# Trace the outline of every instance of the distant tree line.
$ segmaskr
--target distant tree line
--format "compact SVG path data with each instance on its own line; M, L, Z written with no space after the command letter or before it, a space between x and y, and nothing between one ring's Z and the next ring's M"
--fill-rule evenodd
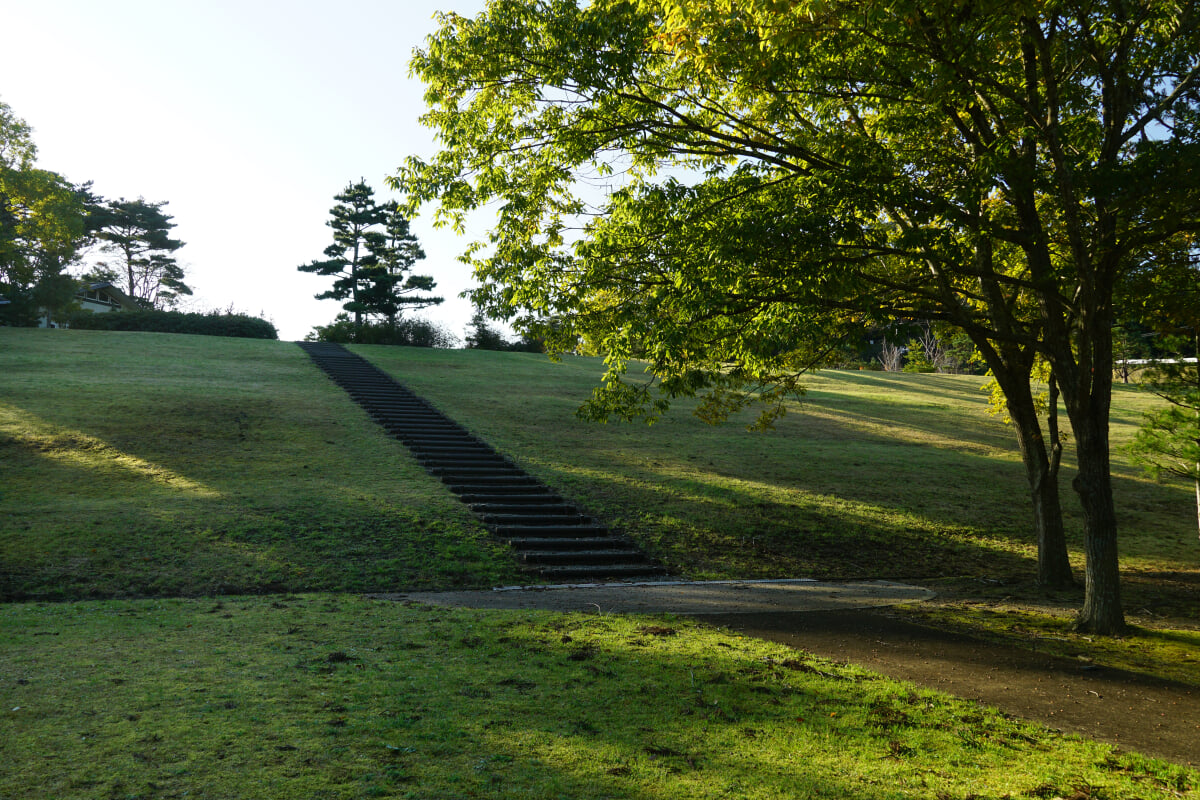
M147 309L169 310L192 292L174 255L185 243L171 237L172 217L163 211L166 202L147 202L144 198L108 200L92 192L91 183L73 184L59 174L35 166L37 150L29 126L0 101L0 320L0 324L36 326L43 317L57 318L72 311L81 282L109 282L122 289L133 301Z

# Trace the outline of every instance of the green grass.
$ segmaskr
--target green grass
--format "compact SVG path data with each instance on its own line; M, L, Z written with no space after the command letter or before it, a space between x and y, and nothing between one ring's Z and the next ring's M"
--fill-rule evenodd
M1174 798L1193 795L1197 773L1052 732L977 705L678 619L438 609L337 594L265 598L179 599L0 606L0 797L407 798L901 798Z
M0 599L64 599L313 590L350 591L411 587L486 586L518 579L512 560L439 482L430 478L398 443L390 440L291 343L158 334L0 329Z
M1012 430L987 412L984 379L968 376L825 371L808 379L809 392L769 434L746 432L754 412L716 429L691 416L688 401L653 426L580 424L573 416L601 370L597 360L569 357L554 365L540 355L358 347L357 352L370 358L563 492L630 535L683 575L699 578L788 577L908 579L938 589L939 601L896 611L928 623L1000 640L1010 645L1076 657L1090 652L1102 663L1200 686L1197 623L1200 618L1200 555L1190 486L1154 483L1129 463L1124 450L1146 411L1160 401L1129 386L1116 386L1112 419L1113 463L1126 609L1134 628L1128 638L1100 643L1071 630L1083 589L1047 593L1035 587L1036 557L1027 486ZM1068 446L1061 481L1072 561L1082 583L1082 523L1072 490L1073 454Z
M0 597L0 732L0 797L752 797L1176 797L1194 790L1196 773L1056 734L935 694L680 620L440 610L363 599L361 592L494 585L522 580L511 559L453 498L289 343L143 334L0 329ZM1148 482L1116 456L1128 605L1141 627L1126 641L1088 641L1065 631L1078 593L1044 595L1029 587L1033 558L1022 473L1009 430L985 414L978 378L831 372L814 376L808 398L769 435L706 426L681 409L655 426L585 425L572 417L598 374L598 361L572 358L556 365L533 355L357 347L540 476L692 577L792 576L914 579L937 586L943 601L896 612L1025 645L1057 642L1064 653L1200 685L1194 626L1199 569L1187 489ZM1114 439L1128 438L1148 398L1118 388Z
M535 472L659 553L669 565L693 577L883 577L925 579L967 576L1008 582L1027 580L1035 566L1028 491L1011 429L987 414L983 380L975 377L827 371L810 377L808 395L768 434L744 431L752 415L715 429L690 415L687 401L656 425L584 425L572 416L595 382L600 366L595 359L569 358L555 365L536 355L359 347L363 353ZM1153 399L1119 385L1113 414L1114 468L1124 568L1131 577L1169 572L1185 583L1200 580L1200 558L1189 486L1155 484L1129 465L1122 448ZM1073 474L1068 451L1062 484L1075 565L1082 568L1081 523L1069 485Z

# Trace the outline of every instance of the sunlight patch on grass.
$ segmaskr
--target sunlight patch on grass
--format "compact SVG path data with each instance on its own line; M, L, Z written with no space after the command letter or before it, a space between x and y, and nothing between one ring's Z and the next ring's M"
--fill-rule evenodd
M922 429L907 425L897 425L895 418L866 414L832 406L823 407L815 403L803 403L792 413L801 414L809 421L823 421L833 423L877 436L885 436L894 442L931 447L1007 460L1020 460L1011 448L1003 449L986 442L968 439L952 428Z
M218 491L199 482L115 448L102 440L79 431L56 426L25 410L9 404L0 404L0 433L8 437L11 443L34 452L40 456L64 465L97 472L122 472L171 490L199 498L214 499L222 497Z
M747 799L835 797L1065 797L1086 783L1097 797L1154 800L1188 797L1200 777L1193 771L1052 731L980 706L777 645L673 617L478 611L409 605L351 596L281 596L0 606L0 763L0 796L178 796L308 798L410 797L553 798L567 797L662 798L738 797Z

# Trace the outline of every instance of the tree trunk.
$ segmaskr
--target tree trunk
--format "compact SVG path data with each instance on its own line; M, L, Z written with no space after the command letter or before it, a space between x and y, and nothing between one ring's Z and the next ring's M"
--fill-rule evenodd
M1084 516L1085 550L1087 558L1085 602L1077 623L1080 629L1103 635L1116 635L1124 632L1126 627L1121 602L1116 520L1108 462L1108 437L1099 438L1097 431L1082 432L1076 427L1077 447L1080 469L1073 485L1079 496Z
M1085 601L1077 622L1078 629L1102 635L1119 635L1126 630L1120 595L1120 577L1115 508L1112 490L1109 449L1109 401L1112 381L1111 362L1097 364L1085 391L1062 387L1075 436L1079 472L1073 483L1083 510L1086 563Z
M1031 386L1033 354L1012 346L998 350L985 338L972 337L1004 395L1009 416L1017 433L1019 448L1025 468L1030 491L1038 549L1037 584L1050 588L1065 588L1075 585L1068 554L1062 515L1057 470L1058 459L1051 460L1033 399Z
M1028 384L1026 379L1022 385L1013 385L1011 392L1006 391L1006 404L1018 436L1019 445L1029 484L1038 543L1038 584L1050 588L1065 588L1075 585L1069 559L1062 516L1057 471L1051 462Z

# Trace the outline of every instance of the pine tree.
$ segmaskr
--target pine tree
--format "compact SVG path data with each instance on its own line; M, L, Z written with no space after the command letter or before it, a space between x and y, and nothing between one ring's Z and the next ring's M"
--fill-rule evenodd
M184 282L184 271L172 254L184 246L184 242L171 238L170 234L175 225L173 217L162 210L166 202L151 203L140 198L129 202L123 198L94 206L91 210L93 218L90 222L103 251L118 256L117 264L99 264L100 268L120 275L129 296L152 308L168 308L176 305L181 295L192 295L192 291Z
M330 211L331 218L327 223L333 230L333 243L324 250L326 259L299 266L300 271L334 277L332 289L316 295L318 299L343 300L343 309L353 313L355 326L361 327L365 317L380 317L393 324L404 308L422 307L442 302L442 298L418 295L435 287L433 277L407 274L414 263L425 256L416 239L409 230L409 223L395 203L376 203L372 188L361 179L334 197L337 203Z

